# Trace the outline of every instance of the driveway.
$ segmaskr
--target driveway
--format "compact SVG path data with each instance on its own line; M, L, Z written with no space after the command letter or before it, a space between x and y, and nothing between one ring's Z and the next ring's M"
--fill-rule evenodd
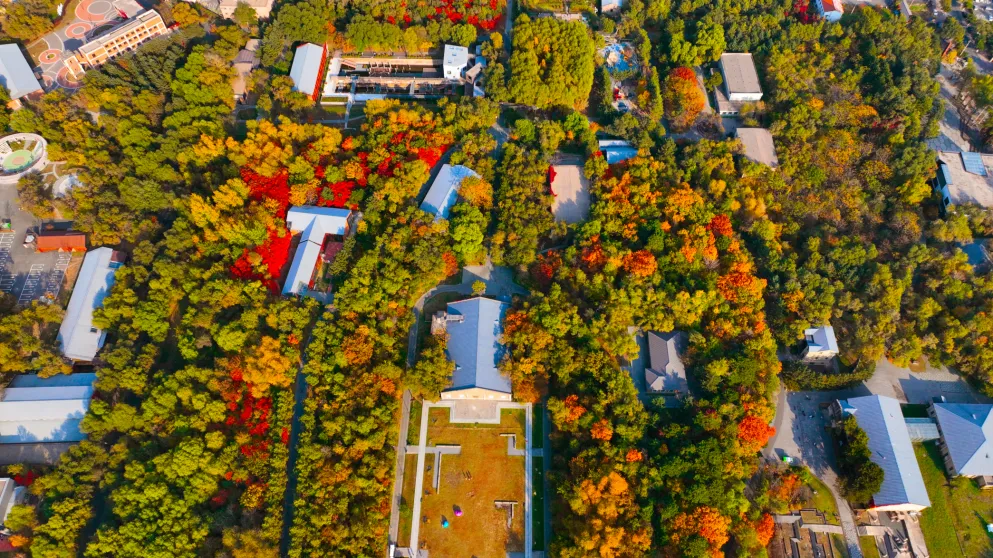
M494 266L487 255L486 264L478 266L467 266L463 269L461 283L457 285L440 285L428 291L417 300L412 310L415 318L409 334L408 345L407 363L408 367L412 367L416 361L417 350L418 329L420 325L423 308L426 301L437 294L446 293L458 293L469 297L472 293L472 285L476 280L483 281L486 285L485 295L504 301L509 302L513 295L526 296L528 291L513 281L513 272L508 268L501 266Z
M915 373L906 368L897 367L882 357L876 364L876 373L864 384L869 392L894 398L902 402L920 404L928 403L936 396L944 396L949 403L989 403L993 400L976 392L957 374L944 367L938 368L927 365L923 372Z
M857 529L851 508L840 494L833 441L827 429L827 410L820 407L837 399L869 393L861 385L859 389L830 392L789 392L781 388L777 403L777 413L774 423L776 435L762 452L768 459L779 461L785 456L793 457L806 466L831 489L839 512L839 518L851 558L862 558Z
M958 87L954 82L955 76L953 70L942 64L940 73L936 78L939 83L943 109L942 118L939 124L939 135L935 138L931 138L927 142L931 148L940 151L948 151L955 152L971 150L970 141L963 132L964 126L954 102L959 93Z

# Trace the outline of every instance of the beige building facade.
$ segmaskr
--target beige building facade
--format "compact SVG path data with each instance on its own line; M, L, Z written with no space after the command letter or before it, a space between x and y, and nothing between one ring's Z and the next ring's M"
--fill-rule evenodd
M169 30L165 25L161 16L156 10L148 10L122 23L115 28L91 40L79 48L65 60L65 64L69 71L75 79L81 78L87 68L93 68L98 67L115 57L134 50L141 44L155 37L167 34Z

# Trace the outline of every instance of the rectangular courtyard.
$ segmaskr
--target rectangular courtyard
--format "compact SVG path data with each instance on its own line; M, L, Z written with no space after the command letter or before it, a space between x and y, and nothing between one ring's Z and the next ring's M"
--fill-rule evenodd
M516 449L523 450L525 442L525 413L523 409L506 409L502 411L500 424L454 424L449 421L449 409L445 408L430 408L427 442L428 447L460 446L460 454L441 456L438 490L433 489L436 461L428 459L432 467L424 472L424 495L421 502L420 539L422 545L432 556L457 557L505 557L508 552L524 552L525 456L508 454L508 435L513 435ZM513 501L513 519L508 519ZM507 502L503 507L497 507L497 502ZM456 516L456 510L461 510L461 516ZM449 526L442 527L446 519Z

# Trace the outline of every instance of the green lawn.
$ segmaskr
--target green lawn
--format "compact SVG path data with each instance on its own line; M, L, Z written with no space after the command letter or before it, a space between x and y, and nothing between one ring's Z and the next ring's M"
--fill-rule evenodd
M831 544L833 548L835 556L841 558L849 558L849 555L846 543L842 535L832 533L830 536Z
M921 526L928 549L940 549L944 557L963 556L972 557L989 555L993 549L990 536L986 531L986 524L993 521L993 494L980 490L973 480L962 478L949 481L945 473L940 453L934 442L915 445L915 450L932 506L922 513Z
M531 440L533 448L543 448L543 441L544 435L543 431L544 425L543 419L544 411L544 406L541 404L537 404L533 406L532 415L532 425Z
M875 537L871 536L860 536L860 545L864 558L881 558L875 541Z
M813 493L810 501L806 503L807 506L815 508L824 513L829 524L840 525L836 501L829 489L822 481L812 474L810 474L810 481L806 483Z
M415 445L419 443L419 434L421 422L422 402L417 399L412 399L410 409L410 417L407 438L407 443L411 445Z
M539 457L532 457L532 510L533 550L538 551L545 551L544 530L544 485L543 458Z

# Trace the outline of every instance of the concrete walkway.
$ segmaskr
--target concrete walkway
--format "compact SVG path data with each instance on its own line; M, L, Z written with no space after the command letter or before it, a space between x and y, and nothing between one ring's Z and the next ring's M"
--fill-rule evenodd
M397 543L399 524L399 509L402 496L402 488L408 447L406 443L408 436L410 408L412 396L410 390L405 390L402 400L400 425L396 447L397 458L395 468L388 541L392 545Z
M425 401L422 408L421 421L419 432L414 495L414 502L412 516L410 539L410 548L414 556L417 556L419 545L419 533L421 513L421 505L424 489L423 484L426 455L428 423L430 413L431 403Z

